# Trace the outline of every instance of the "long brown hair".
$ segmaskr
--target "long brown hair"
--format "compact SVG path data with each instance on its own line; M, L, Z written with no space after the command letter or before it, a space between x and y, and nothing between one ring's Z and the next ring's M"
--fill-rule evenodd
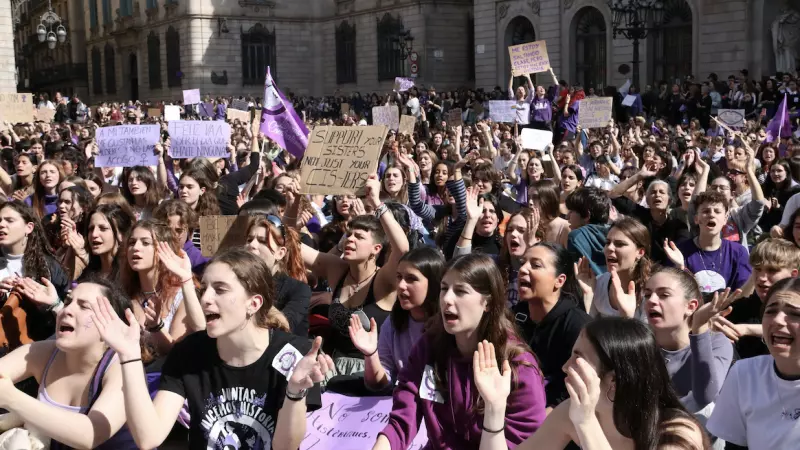
M246 232L247 240L249 243L251 234L259 227L265 227L272 239L266 243L269 248L274 251L272 247L272 240L280 247L285 247L287 251L285 257L281 260L276 260L276 264L279 264L280 270L292 278L305 283L307 282L306 272L301 253L301 244L298 232L293 228L283 225L281 230L268 220L262 217L258 217L251 223Z
M64 179L64 172L62 166L57 162L53 160L44 160L37 168L34 177L34 192L32 196L32 207L36 215L42 220L45 216L45 198L46 192L40 178L40 174L44 166L48 165L55 167L59 175L59 181L56 186L56 193L58 193L58 186Z
M205 170L194 168L186 170L182 173L180 178L188 177L193 179L199 186L206 190L199 196L195 211L198 216L206 216L219 215L220 211L214 182L208 178Z
M505 285L500 271L493 258L484 254L469 254L450 261L444 271L445 276L451 272L457 272L461 279L486 298L488 311L484 313L477 328L477 341L486 340L494 344L499 366L507 359L512 366L512 384L517 385L517 367L528 363L513 360L522 353L532 353L531 349L519 338L506 306ZM432 320L427 334L431 348L436 349L432 354L432 359L437 386L445 392L447 385L447 373L451 356L449 351L444 350L456 348L455 337L445 330L442 319L439 314ZM477 412L482 412L485 404L474 391L471 408Z
M633 269L631 278L635 283L637 295L637 306L638 306L640 296L638 294L642 292L643 287L651 275L652 271L651 248L651 243L650 234L647 228L639 222L629 217L625 217L615 222L609 230L616 229L620 231L633 242L637 249L644 249L644 254L636 263Z

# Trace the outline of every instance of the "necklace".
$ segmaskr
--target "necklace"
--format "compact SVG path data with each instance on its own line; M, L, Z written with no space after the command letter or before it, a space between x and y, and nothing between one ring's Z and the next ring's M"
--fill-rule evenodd
M356 292L369 280L377 273L378 269L377 266L374 271L364 279L360 281L357 280L353 277L352 272L348 272L348 276L355 282L357 284L349 286L348 298L352 297L352 295Z
M704 270L708 270L705 263L705 258L706 252L700 246L699 240L698 238L695 242L695 243L700 253L700 257ZM711 269L716 272L716 263L715 259L710 261ZM717 255L717 259L721 260L721 253ZM720 260L720 264L721 266L721 262ZM719 248L717 251L720 250Z

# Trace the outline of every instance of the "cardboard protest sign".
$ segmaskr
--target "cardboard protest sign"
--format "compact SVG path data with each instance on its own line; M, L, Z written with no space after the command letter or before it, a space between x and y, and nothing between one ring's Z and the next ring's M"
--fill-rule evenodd
M96 130L96 141L99 148L99 152L95 159L95 167L130 167L138 165L148 166L157 165L159 157L155 154L154 147L160 140L160 125L121 125L120 126L102 127Z
M229 152L227 147L230 142L231 129L228 123L221 121L173 121L168 124L169 133L171 140L171 156L175 159L181 159L199 157L229 157Z
M213 118L215 115L215 108L213 103L206 102L198 104L198 113L200 117L204 117Z
M191 90L183 90L184 105L190 105L197 104L201 103L200 90L198 89Z
M586 98L580 100L579 111L579 124L583 129L596 128L602 128L607 127L609 122L612 118L612 103L613 99L610 97L598 97L594 98Z
M508 47L511 63L513 76L523 76L532 73L544 72L550 69L549 57L547 51L546 41L542 40L531 42Z
M249 111L249 102L242 100L237 99L232 101L230 108L242 111Z
M244 111L233 109L227 109L227 121L232 122L237 119L241 121L242 123L249 124L251 119L251 113L248 111Z
M37 121L45 122L49 123L53 121L55 113L55 109L45 108L36 109L34 112L34 120ZM92 117L94 116L89 116Z
M553 140L553 132L544 130L532 129L523 129L521 133L522 148L525 149L544 150L547 145L552 144Z
M627 107L633 106L634 103L636 99L637 98L633 95L627 95L622 102L623 107L624 106L629 106Z
M462 109L457 108L447 111L446 119L448 126L453 126L455 127L463 125L462 113Z
M340 106L340 112L343 114L345 114L350 112L350 104L348 103L342 103Z
M169 121L173 121L180 120L180 106L174 105L168 105L164 107L164 116L165 120Z
M199 219L201 246L203 256L210 257L214 256L218 250L226 234L239 216L201 216Z
M394 85L394 90L397 92L403 92L408 90L413 87L415 84L414 80L410 78L396 77Z
M731 128L740 128L745 126L745 109L719 109L717 119L723 123L727 126Z
M147 113L148 117L160 118L161 116L161 109L159 108L148 108Z
M400 121L399 133L402 134L413 135L414 129L415 129L416 119L414 116L406 115L402 115Z
M399 109L395 106L377 106L372 108L373 120L373 125L385 125L396 131L399 129Z
M307 414L307 420L306 433L299 446L299 450L331 450L354 449L370 449L374 444L378 435L385 427L392 409L392 397L351 397L329 392L322 394L322 408ZM428 438L424 421L422 421L414 439L408 445L408 450L419 450L427 446Z
M504 101L489 101L489 111L492 121L500 123L514 123L516 119L516 101L512 100L506 100Z
M34 121L34 110L33 95L29 93L0 93L0 121L14 124Z
M362 189L368 177L377 172L379 156L387 133L387 126L363 126L359 127L339 126L314 127L309 137L309 143L304 155L301 168L301 192L305 194L355 194Z

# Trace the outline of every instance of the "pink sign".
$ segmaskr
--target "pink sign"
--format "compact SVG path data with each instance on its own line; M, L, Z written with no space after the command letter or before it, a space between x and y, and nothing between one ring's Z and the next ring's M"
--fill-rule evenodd
M307 414L306 435L300 445L300 450L372 450L378 435L389 422L389 418L392 408L392 397L349 397L333 393L324 393L322 397L322 408L318 410ZM417 435L407 450L421 450L427 443L427 433L423 422Z

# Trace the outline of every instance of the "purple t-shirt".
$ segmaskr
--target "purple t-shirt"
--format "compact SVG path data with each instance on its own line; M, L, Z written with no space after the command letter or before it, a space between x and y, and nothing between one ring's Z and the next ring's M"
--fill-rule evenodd
M545 96L541 98L535 97L531 106L532 110L531 114L533 122L542 122L549 124L552 120L552 104L550 100Z
M746 283L751 274L752 269L749 263L749 256L747 251L741 244L723 239L720 248L714 251L707 251L701 250L695 245L694 240L690 239L677 244L678 249L683 253L685 265L695 277L703 293L711 293L725 288L738 289Z
M558 121L562 129L566 130L573 133L577 132L580 104L580 100L573 102L573 105L568 107L569 115L565 117L563 113L563 109L560 109L558 113Z

